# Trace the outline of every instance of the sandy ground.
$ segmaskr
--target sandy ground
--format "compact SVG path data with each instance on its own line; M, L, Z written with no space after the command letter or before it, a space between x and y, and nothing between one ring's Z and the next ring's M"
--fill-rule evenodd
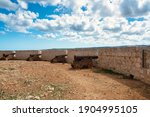
M124 99L122 100L129 99L150 99L150 86L143 83L137 80L125 79L120 75L116 75L103 73L95 73L92 69L80 70L72 70L70 64L52 64L48 62L37 62L17 61L0 61L0 99L14 100L19 99L37 99L35 100L44 99L51 99L49 100L56 99L84 99L89 100L97 99L95 100L104 99Z

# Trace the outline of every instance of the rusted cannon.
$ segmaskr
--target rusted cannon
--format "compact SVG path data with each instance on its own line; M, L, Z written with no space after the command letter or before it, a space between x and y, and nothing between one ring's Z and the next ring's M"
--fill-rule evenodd
M49 62L54 63L67 63L67 55L59 55L57 56L56 56Z
M0 59L1 60L14 60L16 56L15 53L12 53L8 54L3 54L3 55Z
M41 61L41 54L30 54L30 55L27 59L27 61Z
M74 56L74 60L72 64L71 65L73 69L80 69L91 68L95 66L94 64L94 60L98 58L98 56Z

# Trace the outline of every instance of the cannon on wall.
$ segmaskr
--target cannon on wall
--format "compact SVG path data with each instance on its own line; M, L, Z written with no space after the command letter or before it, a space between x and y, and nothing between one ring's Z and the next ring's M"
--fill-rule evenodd
M30 54L30 55L27 59L27 61L41 61L41 55L43 54Z
M95 60L99 57L97 56L74 56L74 60L72 64L71 65L73 69L80 69L91 68L95 66L94 64L94 60Z
M0 59L1 60L15 60L16 54L14 51L13 53L7 54L4 53L3 55Z
M67 55L59 55L57 56L56 56L49 62L54 63L67 63Z

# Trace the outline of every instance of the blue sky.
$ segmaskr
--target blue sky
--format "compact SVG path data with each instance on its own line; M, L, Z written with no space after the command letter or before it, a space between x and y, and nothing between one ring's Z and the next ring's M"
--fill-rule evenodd
M95 0L91 1L87 0L46 0L48 1L42 0L0 0L0 50L18 50L39 49L62 48L92 47L118 46L131 45L150 45L150 0L112 0L112 2L108 1L100 0Z

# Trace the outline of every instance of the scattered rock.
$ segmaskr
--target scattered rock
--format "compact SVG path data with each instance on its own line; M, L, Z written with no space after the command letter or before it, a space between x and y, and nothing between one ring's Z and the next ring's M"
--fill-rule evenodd
M34 98L34 96L30 96L32 95L28 96L24 99L26 99L29 100Z
M35 96L34 99L36 100L40 100L40 97L39 96Z
M40 100L40 97L38 96L34 96L30 95L25 98L27 100Z
M54 91L56 89L50 85L45 87L46 91Z
M29 86L33 83L32 82L31 80L28 80L24 81L24 84L28 86Z

